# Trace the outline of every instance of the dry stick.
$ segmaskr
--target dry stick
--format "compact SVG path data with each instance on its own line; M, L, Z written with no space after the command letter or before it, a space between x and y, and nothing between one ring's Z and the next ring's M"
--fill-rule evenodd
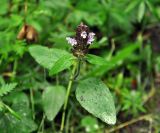
M140 121L145 120L150 121L151 118L152 120L152 115L150 114L146 114L148 115L144 115L132 120L126 122L121 124L116 127L109 129L106 130L105 133L110 133L118 130L132 124L137 122Z
M65 100L63 108L63 112L61 122L60 132L63 132L64 128L64 124L65 120L66 110L67 106L70 93L72 85L74 80L74 76L77 68L77 61L75 61L75 63L73 67L71 75L69 81L67 89L67 94L66 92Z
M143 103L144 105L150 98L151 100L151 96L152 97L155 95L156 91L155 87L152 85L151 89L148 94L147 97L144 98Z

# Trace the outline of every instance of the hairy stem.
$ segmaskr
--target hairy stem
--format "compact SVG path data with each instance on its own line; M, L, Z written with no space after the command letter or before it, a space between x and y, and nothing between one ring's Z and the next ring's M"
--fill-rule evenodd
M76 60L74 65L72 71L69 81L67 89L67 92L65 98L65 102L64 103L62 116L61 123L60 132L63 132L64 128L65 117L66 115L66 110L67 106L70 93L72 85L74 80L74 76L77 68L77 63L78 65L77 61L78 60Z

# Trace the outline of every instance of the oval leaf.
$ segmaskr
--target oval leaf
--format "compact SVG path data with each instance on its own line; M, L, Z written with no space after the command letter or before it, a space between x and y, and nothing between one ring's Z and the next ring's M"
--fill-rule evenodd
M50 75L53 75L64 70L65 69L69 68L72 64L73 62L73 56L71 54L67 54L63 56L57 60L58 61L54 63L56 64L51 68L50 73Z
M141 22L145 13L145 2L142 1L139 6L138 15L138 21Z
M118 51L118 53L109 60L104 63L104 65L100 65L96 67L95 67L90 71L86 74L85 78L87 77L100 76L104 74L110 70L123 64L123 62L127 59L132 57L133 56L133 52L137 49L138 49L140 45L138 44L128 44L128 46L124 48L123 49Z
M88 58L86 58L89 63L99 65L103 65L107 64L107 60L106 60L103 58L102 57L90 54L89 53L86 57Z
M115 124L116 122L116 112L113 98L108 88L101 80L94 78L90 78L88 79L83 81L79 84L77 89L76 90L76 97L79 102L83 108L84 108L89 112L100 119L106 123L111 124Z
M63 104L64 103L65 95L66 92L64 87L62 86L51 86L47 88L46 88L44 92L43 91L42 99L44 110L46 115L48 119L48 120L52 121L55 117L59 111Z
M39 64L45 68L50 69L53 67L58 60L65 56L69 56L67 55L73 56L64 50L49 48L43 46L35 45L34 46L30 46L29 49L29 51L31 55Z

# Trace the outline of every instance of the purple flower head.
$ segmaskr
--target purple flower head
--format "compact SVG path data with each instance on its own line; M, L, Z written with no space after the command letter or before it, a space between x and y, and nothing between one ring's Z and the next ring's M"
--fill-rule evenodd
M66 39L70 45L71 44L73 46L77 44L77 42L74 38L68 37L66 37Z
M78 57L82 57L86 54L88 53L88 49L90 45L94 40L95 33L91 32L89 32L89 30L88 26L83 24L82 22L77 28L76 31L76 36L72 38L71 37L67 37L66 40L69 41L67 42L73 46L73 47L72 51L74 55Z
M92 43L95 39L94 40L95 33L91 32L90 32L88 36L88 39L87 44L92 44Z

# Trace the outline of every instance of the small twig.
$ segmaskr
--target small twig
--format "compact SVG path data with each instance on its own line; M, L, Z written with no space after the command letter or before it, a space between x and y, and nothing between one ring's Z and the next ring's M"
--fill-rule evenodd
M28 8L28 0L25 0L24 7L24 23L26 23L27 12Z
M44 123L45 117L44 113L40 124L40 125L38 129L38 132L40 132L41 128L43 130ZM43 131L42 130L42 132L43 132Z
M110 60L114 51L115 51L115 41L113 37L111 40L111 49L109 55L107 56L107 60Z
M15 80L14 79L16 75L17 68L18 64L18 60L16 59L15 59L13 64L13 68L12 72L4 72L2 75L2 76L11 78L11 80Z
M149 125L149 129L148 133L152 133L152 129L153 121L151 118L149 122L150 124Z
M135 123L139 121L145 120L150 121L152 119L152 115L150 114L146 114L148 115L144 115L139 117L126 122L119 125L115 127L110 129L106 129L105 132L106 133L110 133L118 130L130 125Z
M156 91L154 86L152 85L151 89L146 97L144 97L143 104L145 104L149 99L155 95Z
M13 75L13 72L4 72L2 75L2 76L7 77L13 77L14 73Z

